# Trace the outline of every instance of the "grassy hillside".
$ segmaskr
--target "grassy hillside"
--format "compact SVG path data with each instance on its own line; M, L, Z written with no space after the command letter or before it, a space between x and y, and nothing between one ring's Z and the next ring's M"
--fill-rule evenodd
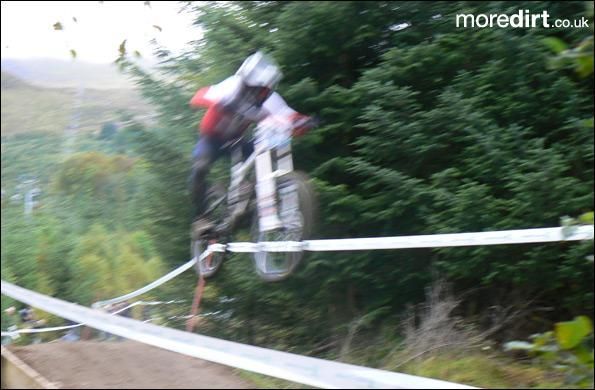
M68 61L56 59L39 58L27 59L3 59L1 63L2 70L9 73L34 85L52 88L77 88L81 86L86 88L99 89L133 89L134 85L127 77L118 71L115 65L111 64L96 64L79 61Z
M151 109L133 89L121 89L105 90L81 88L77 89L71 88L50 89L32 85L10 74L3 71L1 86L1 133L3 137L32 132L61 133L70 126L78 126L79 132L97 132L105 122L118 119L123 111L145 117L151 114Z

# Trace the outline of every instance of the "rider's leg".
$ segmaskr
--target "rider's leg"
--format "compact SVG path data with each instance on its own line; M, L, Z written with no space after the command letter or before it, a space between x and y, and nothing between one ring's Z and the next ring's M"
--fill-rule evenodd
M252 188L252 184L248 182L248 179L244 179L244 181L240 184L238 197L235 203L233 203L240 207L233 207L230 213L227 213L225 217L217 227L218 232L223 232L228 231L233 228L238 220L243 214L244 208L240 206L241 202L249 200L250 192ZM247 159L251 155L254 150L253 140L248 140L245 138L241 140L239 147L241 151L243 160ZM220 148L220 154L228 156L232 153L232 148L226 148ZM226 145L234 142L232 141Z
M243 158L246 159L251 155L254 150L254 140L252 139L246 139L242 141L242 147L241 145L242 151Z
M242 142L241 149L244 161L253 153L254 149L254 139L245 139ZM249 183L249 179L245 179L240 188L240 199L244 199L244 198L249 196L253 185Z
M193 210L193 221L201 216L206 210L206 177L213 162L217 159L220 154L221 144L214 138L206 136L202 136L197 143L193 151L193 162L190 179L190 186Z

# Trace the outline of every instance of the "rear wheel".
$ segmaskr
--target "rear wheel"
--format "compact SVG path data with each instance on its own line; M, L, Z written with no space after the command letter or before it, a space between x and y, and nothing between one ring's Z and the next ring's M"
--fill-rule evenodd
M193 226L191 234L191 255L197 259L195 269L197 273L205 278L213 277L220 269L223 263L225 256L225 252L213 252L207 255L204 254L209 245L217 243L219 239L215 233L214 229L216 225L223 219L226 206L225 199L216 205L226 193L225 187L221 184L215 184L208 189L206 200L206 209L210 210L206 217L211 223L207 226L206 224L202 225Z
M311 238L314 228L317 209L317 203L314 189L310 183L308 176L303 173L294 171L282 177L277 180L277 201L279 217L283 225L280 229L260 233L258 225L258 212L256 211L252 227L252 236L255 241L302 241ZM257 273L262 279L268 282L282 281L294 272L304 256L304 252L263 252L253 253L253 259Z
M203 255L208 246L208 245L217 243L218 241L214 239L210 240L204 240L192 240L192 254L197 260L195 268L198 275L201 275L205 278L209 278L215 275L220 269L223 263L225 252L213 252L207 255Z

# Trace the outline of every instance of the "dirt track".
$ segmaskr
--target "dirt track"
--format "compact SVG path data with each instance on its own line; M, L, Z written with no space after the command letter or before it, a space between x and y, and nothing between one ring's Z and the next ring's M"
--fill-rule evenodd
M61 342L8 348L48 380L63 388L136 388L169 389L179 388L188 389L224 388L242 389L254 388L254 385L238 377L231 368L186 356L165 350L130 341L116 342Z

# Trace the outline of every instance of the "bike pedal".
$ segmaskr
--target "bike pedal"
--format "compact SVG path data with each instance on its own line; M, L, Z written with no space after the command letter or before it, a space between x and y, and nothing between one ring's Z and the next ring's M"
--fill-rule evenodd
M212 222L204 220L198 220L193 223L191 227L191 235L194 240L204 239L207 238L208 233L212 231L216 227Z

